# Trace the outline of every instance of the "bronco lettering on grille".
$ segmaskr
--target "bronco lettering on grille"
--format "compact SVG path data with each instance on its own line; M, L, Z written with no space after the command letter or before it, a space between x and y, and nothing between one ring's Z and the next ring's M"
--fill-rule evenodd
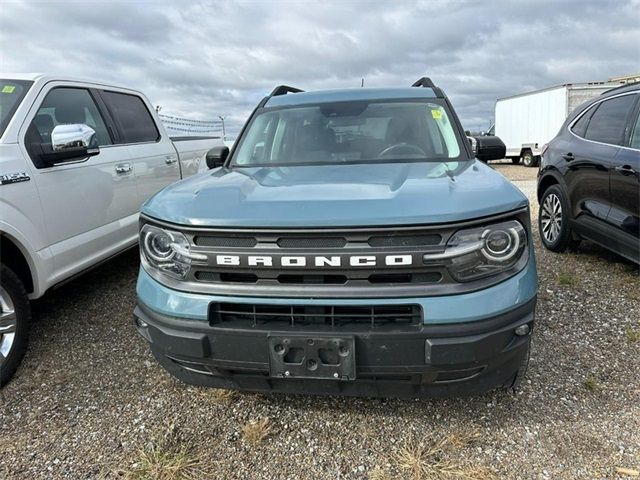
M413 266L416 261L413 254L369 255L358 255L309 256L300 255L296 256L246 255L220 255L215 255L214 263L218 266L238 266L275 268L328 268L355 267L392 267Z

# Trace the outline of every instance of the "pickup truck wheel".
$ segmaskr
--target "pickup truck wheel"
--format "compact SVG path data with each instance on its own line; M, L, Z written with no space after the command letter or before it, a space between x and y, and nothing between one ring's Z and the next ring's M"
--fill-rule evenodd
M540 237L543 244L547 249L556 252L563 252L568 248L575 250L581 240L574 238L569 222L569 205L565 195L560 186L556 185L551 185L542 195L538 216L538 224Z
M518 157L512 157L511 159L512 163L517 165L518 164L520 163L520 158Z
M534 156L532 152L531 151L527 151L522 155L522 159L524 166L529 167L534 167L538 166L539 161L539 157Z
M0 265L0 387L4 386L11 378L23 357L27 346L30 317L30 307L26 292L22 283L16 275L8 268Z

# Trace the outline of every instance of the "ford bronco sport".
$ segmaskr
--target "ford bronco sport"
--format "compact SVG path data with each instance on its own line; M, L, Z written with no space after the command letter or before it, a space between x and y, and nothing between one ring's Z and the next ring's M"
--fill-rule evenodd
M242 390L378 396L432 396L468 394L517 385L527 369L536 298L537 276L531 237L529 209L526 197L500 174L474 158L460 123L446 95L427 78L420 79L411 88L342 90L306 92L287 86L277 87L252 113L231 151L221 146L207 158L212 170L168 187L144 204L140 221L141 268L137 285L138 304L133 315L137 330L147 340L156 359L175 376L191 384Z

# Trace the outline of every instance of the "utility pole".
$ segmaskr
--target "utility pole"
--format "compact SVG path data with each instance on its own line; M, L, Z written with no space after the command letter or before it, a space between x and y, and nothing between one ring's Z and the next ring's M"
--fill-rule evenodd
M364 87L364 78L362 78L361 83L361 88Z
M225 124L225 118L227 117L220 115L218 115L218 117L221 121L222 122L223 138L222 137L223 141L224 141L226 137Z

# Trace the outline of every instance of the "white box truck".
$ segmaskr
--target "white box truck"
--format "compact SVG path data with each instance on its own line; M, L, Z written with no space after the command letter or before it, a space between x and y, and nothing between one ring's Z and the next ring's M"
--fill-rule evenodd
M495 134L506 144L506 157L512 159L513 163L519 163L521 158L525 166L533 167L538 165L543 146L555 137L569 113L581 104L614 87L619 86L619 83L609 82L593 82L595 83L566 84L497 99L495 110Z

